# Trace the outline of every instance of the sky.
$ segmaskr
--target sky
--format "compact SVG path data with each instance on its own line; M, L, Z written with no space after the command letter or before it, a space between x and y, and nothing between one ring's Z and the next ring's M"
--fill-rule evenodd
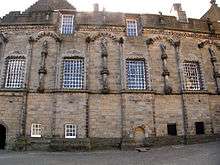
M173 15L173 13L170 13L172 6L173 3L182 3L182 8L186 11L187 15L187 17L192 18L199 18L210 8L211 4L210 5L210 0L68 0L72 5L76 7L77 11L92 11L93 9L93 4L95 3L99 3L100 9L101 11L104 7L106 11L118 12L135 13L145 13L156 14L160 11L165 15ZM0 0L0 17L4 17L3 16L11 11L23 11L37 1L38 0ZM220 0L216 0L216 4L220 4Z

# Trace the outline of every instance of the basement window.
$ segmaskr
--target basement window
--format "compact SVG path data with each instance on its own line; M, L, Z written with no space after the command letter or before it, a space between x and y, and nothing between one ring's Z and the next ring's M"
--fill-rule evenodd
M172 124L167 124L167 129L168 135L175 136L177 135L177 132L176 123L170 123Z
M204 122L195 122L196 133L197 135L204 134L205 134Z
M35 123L31 125L31 137L41 137L42 135L42 131L41 124L35 124Z
M72 124L65 124L65 138L68 138L70 139L73 138L71 139L76 138L76 125Z

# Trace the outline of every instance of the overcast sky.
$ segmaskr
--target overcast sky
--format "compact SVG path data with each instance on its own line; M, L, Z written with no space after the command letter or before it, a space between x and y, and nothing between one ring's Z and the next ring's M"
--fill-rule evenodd
M170 12L173 3L177 3L181 2L182 4L183 9L187 12L187 16L191 18L199 18L209 9L210 5L210 0L68 0L70 3L76 7L78 11L90 11L93 9L93 5L94 3L98 3L100 4L100 8L102 11L103 7L108 11L126 12L137 13L149 13L156 14L160 11L164 14L169 15L173 15ZM37 1L38 0L0 0L1 1L0 10L0 17L4 16L6 14L11 11L23 11L31 5ZM220 4L220 0L216 0L217 4Z

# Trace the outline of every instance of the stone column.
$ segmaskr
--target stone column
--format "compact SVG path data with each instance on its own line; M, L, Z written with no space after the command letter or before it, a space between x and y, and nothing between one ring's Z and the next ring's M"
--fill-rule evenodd
M208 48L209 54L210 54L210 58L213 68L213 74L216 84L217 89L217 93L220 94L220 73L217 66L217 60L214 50L212 48Z
M109 69L108 71L107 59L108 55L107 48L107 40L104 38L102 38L101 45L101 49L102 65L102 69L100 75L101 73L102 79L102 93L107 93L109 92L108 81Z
M164 44L160 44L161 53L161 57L163 66L163 71L162 75L164 78L164 93L167 94L171 94L172 92L172 87L170 86L169 77L170 74L167 67L167 61L168 57L166 53L166 46Z
M38 72L39 74L39 85L38 90L39 92L43 92L44 90L44 83L45 75L47 74L47 70L45 64L46 64L46 60L48 53L48 45L47 41L44 41L43 45L42 45L41 60L40 68Z

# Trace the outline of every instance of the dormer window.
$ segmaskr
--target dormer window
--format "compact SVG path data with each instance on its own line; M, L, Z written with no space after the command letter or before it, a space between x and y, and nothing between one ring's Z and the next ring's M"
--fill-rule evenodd
M74 24L74 15L70 15L66 14L61 16L63 17L62 18L61 31L62 34L67 34L65 35L72 34L74 31L74 27L75 29Z
M138 32L137 21L136 19L128 19L126 20L127 28L127 36L132 37L138 36Z

